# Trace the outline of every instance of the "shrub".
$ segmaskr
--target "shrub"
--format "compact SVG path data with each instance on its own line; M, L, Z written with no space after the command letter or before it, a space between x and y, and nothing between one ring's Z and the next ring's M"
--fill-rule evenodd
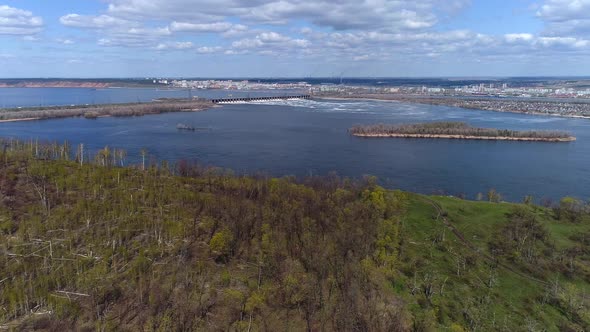
M229 229L225 228L214 234L209 243L209 246L213 253L214 253L219 257L224 257L229 256L231 252L233 239L233 235Z
M584 211L584 204L579 200L572 197L565 197L560 200L559 206L556 209L557 218L564 221L577 222L581 219Z

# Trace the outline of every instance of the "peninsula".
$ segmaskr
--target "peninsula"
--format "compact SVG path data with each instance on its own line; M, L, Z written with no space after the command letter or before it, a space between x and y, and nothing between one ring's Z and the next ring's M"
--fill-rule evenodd
M489 140L533 141L556 142L568 142L577 140L567 132L553 131L518 131L503 129L481 128L473 127L463 122L433 122L429 123L398 125L383 124L355 126L348 130L352 135L360 137L382 137L405 138L433 138L456 139Z
M84 117L90 119L101 117L116 116L138 116L171 112L190 111L202 111L210 108L214 105L209 101L200 99L191 100L169 99L143 103L112 104L100 105L81 105L42 107L0 109L0 122L5 122L49 119L71 117Z

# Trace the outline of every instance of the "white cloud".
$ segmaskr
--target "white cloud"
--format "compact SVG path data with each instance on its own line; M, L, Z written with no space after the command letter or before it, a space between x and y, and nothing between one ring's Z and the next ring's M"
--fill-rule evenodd
M309 27L304 27L299 30L300 33L305 35L312 34L314 30Z
M132 28L125 30L121 30L117 33L130 35L149 36L156 36L154 37L163 36L167 36L171 35L171 31L168 27L165 27L161 28Z
M523 41L526 42L532 41L535 37L531 34L527 33L514 33L510 34L505 34L504 37L506 41L510 43L521 42Z
M229 38L241 36L247 33L248 33L248 28L246 25L238 24L234 24L231 28L223 33L222 36Z
M32 35L27 35L21 38L25 41L33 42L41 40L36 36Z
M264 45L264 44L265 43L258 39L241 39L243 40L236 41L232 43L232 47L238 49L247 49L260 47Z
M59 43L66 45L70 45L76 43L70 39L66 39L58 38L56 41Z
M579 39L572 37L540 37L537 41L539 44L545 47L561 47L582 48L587 48L590 44L588 40Z
M98 40L97 44L101 46L114 46L114 42L110 39L106 38L102 38Z
M99 45L107 46L130 47L152 47L161 43L163 39L168 37L172 34L168 27L158 28L148 28L143 27L139 28L119 29L106 31L106 39L110 42L106 43L99 43Z
M544 33L551 36L586 35L590 32L590 16L587 14L590 13L590 0L546 0L537 11L536 15L544 21L546 25Z
M197 23L177 22L175 21L170 24L170 30L174 32L197 32L202 33L217 32L217 33L229 31L234 26L230 23L226 22L204 23Z
M274 32L262 32L254 38L247 38L232 42L232 47L236 50L247 51L256 49L259 54L268 55L275 55L282 54L282 52L286 52L290 54L301 51L311 46L311 41L304 39L297 39Z
M566 21L578 19L588 19L588 14L590 11L590 0L547 0L540 8L537 12L538 16L551 21Z
M186 50L194 48L194 44L191 42L176 42L172 43L161 43L156 46L155 49L160 50L166 50L170 49L175 50Z
M446 30L441 24L471 4L471 0L425 0L421 1L395 0L198 0L101 0L109 5L104 13L95 15L67 14L60 19L62 24L70 27L95 30L99 46L140 47L150 50L175 50L192 49L199 54L220 53L232 55L245 53L276 56L286 59L302 58L329 59L348 61L384 60L418 58L440 60L461 57L470 58L549 54L556 52L569 52L577 54L590 51L590 44L581 29L587 24L590 33L590 20L585 13L590 0L546 0L534 13L546 23L546 30L537 35L525 30L495 35L482 34L472 30ZM269 27L268 23L289 25L294 23L299 27ZM201 34L211 34L203 46L199 47ZM191 42L175 42L175 37L181 39L193 37Z
M260 34L259 34L257 38L263 42L265 43L284 42L288 41L291 39L288 37L275 32L264 32Z
M222 49L222 47L215 47L203 46L205 47L200 47L197 49L197 53L202 54L208 54L220 52Z
M168 26L162 27L146 27L142 22L124 19L108 15L90 15L68 14L60 17L60 23L65 26L75 28L92 30L96 31L98 38L98 45L103 46L132 47L157 47L162 41L160 40L173 34Z
M146 27L142 22L124 19L107 15L90 15L68 14L60 17L60 23L64 26L81 29L87 29L96 31L99 36L98 41L98 45L105 46L132 47L155 47L161 43L161 39L169 36L173 33L168 26L162 27Z
M68 14L60 17L60 23L64 25L64 26L80 28L99 29L110 29L122 27L138 26L138 23L131 21L114 17L107 15L102 15L96 16L90 15Z
M43 19L38 16L34 16L32 12L4 5L0 5L0 35L33 35L42 31L43 25Z
M239 50L241 51L235 50L226 50L224 53L224 55L236 55L245 54L249 52L245 50Z
M108 10L109 15L127 18L151 18L155 19L205 23L218 21L230 16L239 17L244 21L278 24L284 24L296 20L304 20L319 26L342 30L365 28L385 29L389 30L420 29L432 27L438 21L437 14L441 12L447 14L455 12L469 5L470 1L466 0L424 0L420 1L406 0L368 0L364 1L352 0L318 0L314 1L292 0L203 0L197 2L189 0L105 0L109 3Z
M98 36L98 45L103 46L132 47L140 47L157 48L160 44L164 43L164 40L172 35L172 32L168 26L159 28L147 27L135 23L130 26L129 24L117 25L107 28L105 25L104 29L102 24L96 24L93 28L91 24L86 24L76 27L81 28L87 28L95 30Z
M207 33L216 34L230 41L231 48L235 53L254 52L261 54L285 55L292 54L316 55L329 53L331 48L336 48L342 53L350 51L346 58L359 56L357 48L367 44L390 43L386 48L411 42L416 43L429 41L429 37L423 38L437 22L439 15L449 15L469 5L469 0L426 0L418 2L407 0L367 0L363 1L351 0L318 0L314 1L292 0L201 0L197 3L193 0L103 0L108 3L107 12L102 15L87 15L71 14L61 17L61 23L67 26L97 30L99 45L125 47L144 47L161 50L174 48L168 39L176 33L185 35ZM286 24L302 20L309 26L299 31L291 30L289 34L262 30L263 24ZM314 26L325 31L336 30L342 32L313 32ZM152 28L157 24L166 24L165 28ZM238 23L234 21L248 22L249 26Z
M194 44L191 42L176 42L174 45L175 48L178 49L182 49L182 50L186 49L190 49L194 47Z

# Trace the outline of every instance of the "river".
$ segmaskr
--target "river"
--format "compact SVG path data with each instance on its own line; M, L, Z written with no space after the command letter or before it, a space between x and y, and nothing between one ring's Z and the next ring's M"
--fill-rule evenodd
M333 171L342 176L358 178L364 175L376 175L384 186L423 193L463 194L472 199L493 187L508 200L519 201L526 195L556 199L568 195L590 199L590 120L527 115L463 109L453 107L373 101L301 100L229 105L198 113L175 113L129 118L103 118L92 120L80 118L4 123L0 124L0 136L77 143L83 143L92 150L108 146L126 149L132 161L144 147L154 159L174 161L184 159L231 169L238 173L265 173L276 176L291 175L325 175ZM357 138L349 135L346 130L355 124L424 122L427 121L464 121L476 126L521 130L538 129L565 130L578 137L576 142L562 143L425 139ZM155 98L185 96L188 92L179 90L128 89L89 90L85 89L59 89L56 96L53 89L0 89L0 100L10 100L11 106L33 106L41 94L47 98L44 104L64 104L93 103L88 99L101 97L100 102L128 102L136 99L144 101ZM225 91L196 91L192 94L213 97L228 95ZM200 128L196 132L177 131L176 123L184 123ZM265 94L259 91L233 95Z

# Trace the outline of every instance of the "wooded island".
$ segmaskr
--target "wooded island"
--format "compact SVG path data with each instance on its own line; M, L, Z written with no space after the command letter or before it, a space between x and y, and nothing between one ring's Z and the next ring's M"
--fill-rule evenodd
M408 138L435 138L458 139L497 140L532 141L561 142L565 142L576 141L575 137L566 132L558 131L519 131L504 129L483 128L473 127L466 123L462 122L433 122L427 123L398 125L386 124L364 125L359 125L352 127L349 131L352 135L360 137L385 137Z

